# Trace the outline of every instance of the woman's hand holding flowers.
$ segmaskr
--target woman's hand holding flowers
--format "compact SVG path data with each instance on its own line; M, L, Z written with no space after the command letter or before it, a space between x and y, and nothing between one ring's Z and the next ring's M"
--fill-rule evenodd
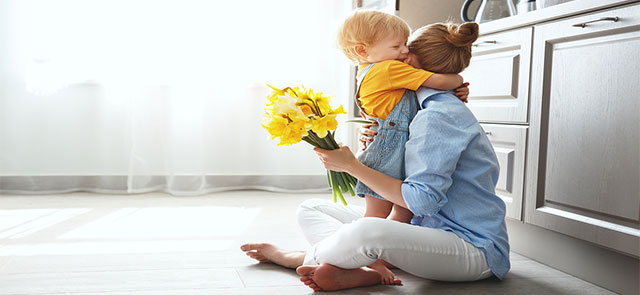
M351 151L348 146L342 146L338 149L332 150L328 150L315 147L314 150L323 164L326 169L339 172L347 172L351 171L360 163Z

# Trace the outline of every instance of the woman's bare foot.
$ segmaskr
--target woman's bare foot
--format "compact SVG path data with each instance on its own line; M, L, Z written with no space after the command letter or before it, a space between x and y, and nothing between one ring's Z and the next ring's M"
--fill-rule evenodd
M305 252L301 251L290 251L282 250L271 244L265 243L260 243L258 244L244 244L239 248L248 256L262 263L272 263L294 269L302 265L304 260Z
M369 268L347 269L342 269L329 264L324 264L317 266L300 266L295 271L301 276L300 280L306 285L315 291L333 291L359 287L377 285L381 283L381 275L376 271Z

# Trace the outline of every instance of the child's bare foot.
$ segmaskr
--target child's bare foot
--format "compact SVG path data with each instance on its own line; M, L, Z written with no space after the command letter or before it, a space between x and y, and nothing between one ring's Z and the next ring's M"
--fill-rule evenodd
M257 244L244 244L239 248L248 256L262 263L272 263L289 268L296 268L302 265L304 260L305 252L301 251L290 251L282 250L271 244L265 243L261 243Z
M359 287L376 285L380 284L381 280L380 274L376 271L369 268L347 269L342 269L329 264L323 264L318 266L301 266L297 268L296 272L301 276L300 279L303 283L315 291L333 291Z
M384 261L382 260L377 260L377 261L370 265L368 266L371 268L375 270L380 274L381 278L381 283L387 285L392 285L401 284L401 281L396 277L394 273L389 270L385 265Z

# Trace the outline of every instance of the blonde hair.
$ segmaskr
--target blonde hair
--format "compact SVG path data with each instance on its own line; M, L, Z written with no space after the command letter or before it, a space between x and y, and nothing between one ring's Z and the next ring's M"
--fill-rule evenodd
M440 73L452 73L456 74L462 72L469 64L471 56L471 45L477 38L479 29L477 24L472 22L468 22L459 25L450 23L438 23L425 26L417 30L412 36L408 43L409 51L416 55L418 62L423 69L433 72Z
M366 46L370 46L383 39L385 34L390 32L407 39L411 31L409 26L405 21L398 17L387 13L371 10L356 10L353 14L346 19L339 30L337 41L340 48L349 59L357 64L364 61L356 54L354 47L358 44L362 44Z

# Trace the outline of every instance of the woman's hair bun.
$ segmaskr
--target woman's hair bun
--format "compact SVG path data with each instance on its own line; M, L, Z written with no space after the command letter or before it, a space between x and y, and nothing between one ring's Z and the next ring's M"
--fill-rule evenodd
M478 24L474 22L467 22L459 25L453 24L449 24L448 27L449 35L445 37L451 44L457 47L464 47L469 46L478 39L479 29Z

